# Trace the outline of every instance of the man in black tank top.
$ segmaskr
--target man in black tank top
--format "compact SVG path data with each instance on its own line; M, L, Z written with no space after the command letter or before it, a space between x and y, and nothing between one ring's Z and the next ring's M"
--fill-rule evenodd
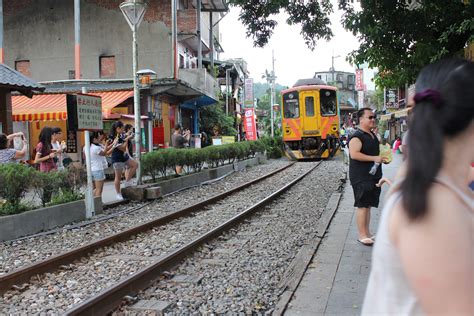
M350 162L349 167L349 176L354 193L354 205L356 208L356 214L359 237L357 240L365 245L371 246L374 242L369 230L370 216L370 207L378 207L381 190L376 185L382 176L382 168L381 164L384 159L379 154L379 142L376 136L371 130L376 127L375 115L370 108L362 108L357 113L359 123L359 127L351 137L349 143ZM375 173L370 171L374 167L376 169Z

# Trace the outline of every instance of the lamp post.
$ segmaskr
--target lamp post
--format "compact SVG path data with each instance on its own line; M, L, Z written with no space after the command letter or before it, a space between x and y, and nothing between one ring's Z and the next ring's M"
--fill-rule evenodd
M141 122L140 99L140 95L138 87L137 72L138 65L137 42L137 31L145 13L148 4L143 0L128 0L120 4L120 8L125 17L126 20L131 28L133 36L133 76L134 98L135 135L135 147L136 159L138 164L137 175L137 184L141 184L141 132Z

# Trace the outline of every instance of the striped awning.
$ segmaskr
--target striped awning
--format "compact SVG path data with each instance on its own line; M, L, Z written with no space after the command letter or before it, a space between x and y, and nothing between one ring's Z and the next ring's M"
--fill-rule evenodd
M42 121L67 120L67 113L66 94L41 94L39 95L34 95L31 99L24 96L12 96L12 111L13 121ZM103 116L107 117L110 114L112 109L123 102L127 99L133 96L133 91L128 90L126 91L117 91L107 92L89 93L89 94L102 97L102 108Z

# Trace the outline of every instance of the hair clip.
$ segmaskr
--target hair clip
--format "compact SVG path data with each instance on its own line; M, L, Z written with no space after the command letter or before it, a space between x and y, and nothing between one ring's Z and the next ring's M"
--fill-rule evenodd
M423 91L415 94L414 98L415 104L428 100L436 106L440 106L442 102L442 98L440 93L438 91L431 89L427 89Z

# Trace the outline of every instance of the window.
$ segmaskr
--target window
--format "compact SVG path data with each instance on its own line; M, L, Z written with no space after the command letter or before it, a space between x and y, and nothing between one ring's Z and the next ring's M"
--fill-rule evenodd
M336 79L338 81L343 81L343 74L337 74Z
M100 56L99 60L100 74L100 78L115 78L116 74L116 71L115 56Z
M15 70L28 77L31 77L30 65L30 61L28 60L17 60L19 61L15 61Z
M320 79L322 79L322 76L320 75L318 75L316 76Z
M180 54L179 57L179 67L180 69L184 69L185 67L185 60L184 56Z
M299 98L298 92L294 91L296 92L290 92L286 94L283 95L283 113L285 118L298 118L299 116L299 105L298 96Z
M332 90L322 89L320 91L320 99L321 115L324 116L331 116L336 115L336 91Z
M349 85L350 84L354 84L355 82L355 76L353 75L348 75L347 80Z
M305 100L305 106L306 116L310 117L314 116L314 98L312 97L306 97Z
M68 78L72 80L73 79L75 79L75 70L69 70L68 73Z

